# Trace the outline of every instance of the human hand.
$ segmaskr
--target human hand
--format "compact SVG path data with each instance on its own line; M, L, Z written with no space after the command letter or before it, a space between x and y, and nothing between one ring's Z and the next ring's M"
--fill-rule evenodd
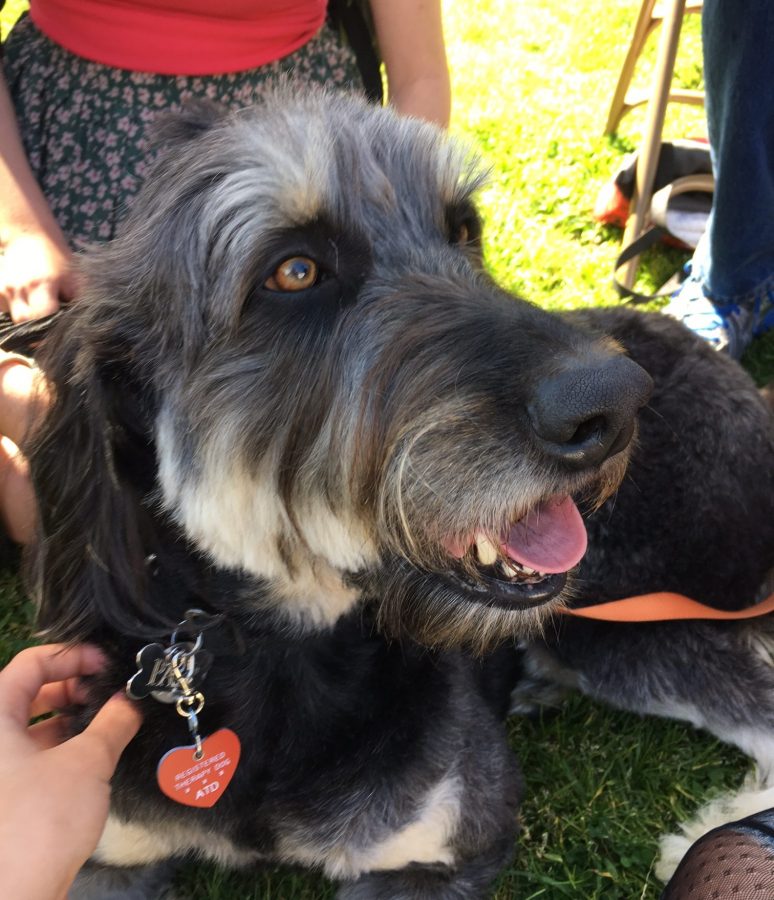
M9 312L14 323L40 318L56 311L59 307L60 300L71 300L75 291L74 277L71 270L72 255L64 242L53 239L44 232L22 232L8 240L0 250L0 310Z
M84 732L67 739L67 717L55 716L28 727L29 718L86 701L85 690L78 677L97 673L105 662L96 647L52 645L21 651L0 674L0 896L24 900L53 900L64 897L78 870L95 850L108 814L111 777L121 754L138 729L142 720L138 711L123 695L115 695L104 705Z

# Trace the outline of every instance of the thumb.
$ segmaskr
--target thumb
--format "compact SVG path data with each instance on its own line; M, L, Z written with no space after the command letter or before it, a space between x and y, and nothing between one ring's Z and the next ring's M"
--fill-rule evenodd
M89 725L82 733L72 740L80 744L82 752L87 746L93 751L94 773L106 780L110 779L122 753L139 729L142 719L139 709L121 693L117 693L106 702Z

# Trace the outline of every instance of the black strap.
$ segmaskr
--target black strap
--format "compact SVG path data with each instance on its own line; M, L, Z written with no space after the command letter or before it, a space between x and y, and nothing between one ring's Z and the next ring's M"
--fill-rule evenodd
M616 291L621 298L633 304L642 304L671 295L677 288L682 281L681 272L676 273L653 294L644 294L627 287L618 280L617 274L620 268L643 253L654 245L662 241L669 233L666 229L659 226L653 226L634 241L624 248L617 258L614 266L613 285Z
M613 284L620 297L634 304L644 303L670 295L678 288L683 279L681 270L677 272L654 293L649 295L637 292L623 285L617 278L617 271L624 265L671 234L667 226L669 208L679 206L695 209L697 203L706 208L707 215L711 207L711 201L714 190L714 180L711 174L699 172L679 177L668 183L653 194L651 200L649 215L653 225L639 237L622 250L617 259L614 267Z

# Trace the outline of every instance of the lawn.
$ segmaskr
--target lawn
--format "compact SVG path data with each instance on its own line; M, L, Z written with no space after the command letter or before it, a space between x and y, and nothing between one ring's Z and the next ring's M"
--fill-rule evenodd
M467 5L445 0L446 30L456 106L451 130L479 153L492 175L481 195L488 266L504 285L547 307L557 309L617 302L611 287L611 270L620 234L595 223L590 213L597 193L627 151L636 147L645 114L639 109L625 119L617 136L605 139L601 133L638 4L637 0L590 0L578 5L562 0L471 0ZM563 708L537 719L514 718L510 724L512 743L522 762L527 786L522 835L511 867L501 878L495 899L654 900L660 889L652 874L659 833L671 829L712 793L738 782L748 765L741 755L682 724L636 718L573 697ZM260 874L234 875L203 865L184 875L180 892L196 900L316 900L333 896L332 886L318 878L279 869ZM25 640L29 612L11 572L0 579L0 663ZM685 86L699 86L701 78L699 29L695 17L686 25L676 75ZM706 131L700 109L673 106L668 113L666 137L698 136ZM683 262L686 254L660 249L651 254L644 269L642 287L653 287ZM760 341L745 361L762 381L774 371L774 337ZM5 27L23 6L17 0L11 0L2 16Z

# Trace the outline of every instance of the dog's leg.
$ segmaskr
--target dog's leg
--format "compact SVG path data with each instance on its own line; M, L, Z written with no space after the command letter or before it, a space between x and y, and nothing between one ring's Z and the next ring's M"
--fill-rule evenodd
M531 665L565 684L573 683L583 693L621 709L687 721L714 734L718 739L736 746L756 761L761 786L774 784L774 667L771 654L774 647L774 624L766 618L743 623L681 622L642 624L593 623L574 621L562 624L559 640L542 646L533 645L529 651Z
M572 684L587 695L621 709L682 720L705 729L723 741L736 746L756 761L756 769L740 789L721 796L698 810L691 821L681 825L681 833L662 837L657 876L667 881L691 843L713 828L771 806L774 801L774 667L772 663L774 624L766 618L744 623L681 622L645 625L575 622L563 623L559 639L552 647L532 645L528 651L529 667L566 685Z
M181 863L174 860L166 860L160 863L148 866L117 867L88 862L80 871L67 896L68 900L164 900L173 900L173 895L170 891L174 877Z

